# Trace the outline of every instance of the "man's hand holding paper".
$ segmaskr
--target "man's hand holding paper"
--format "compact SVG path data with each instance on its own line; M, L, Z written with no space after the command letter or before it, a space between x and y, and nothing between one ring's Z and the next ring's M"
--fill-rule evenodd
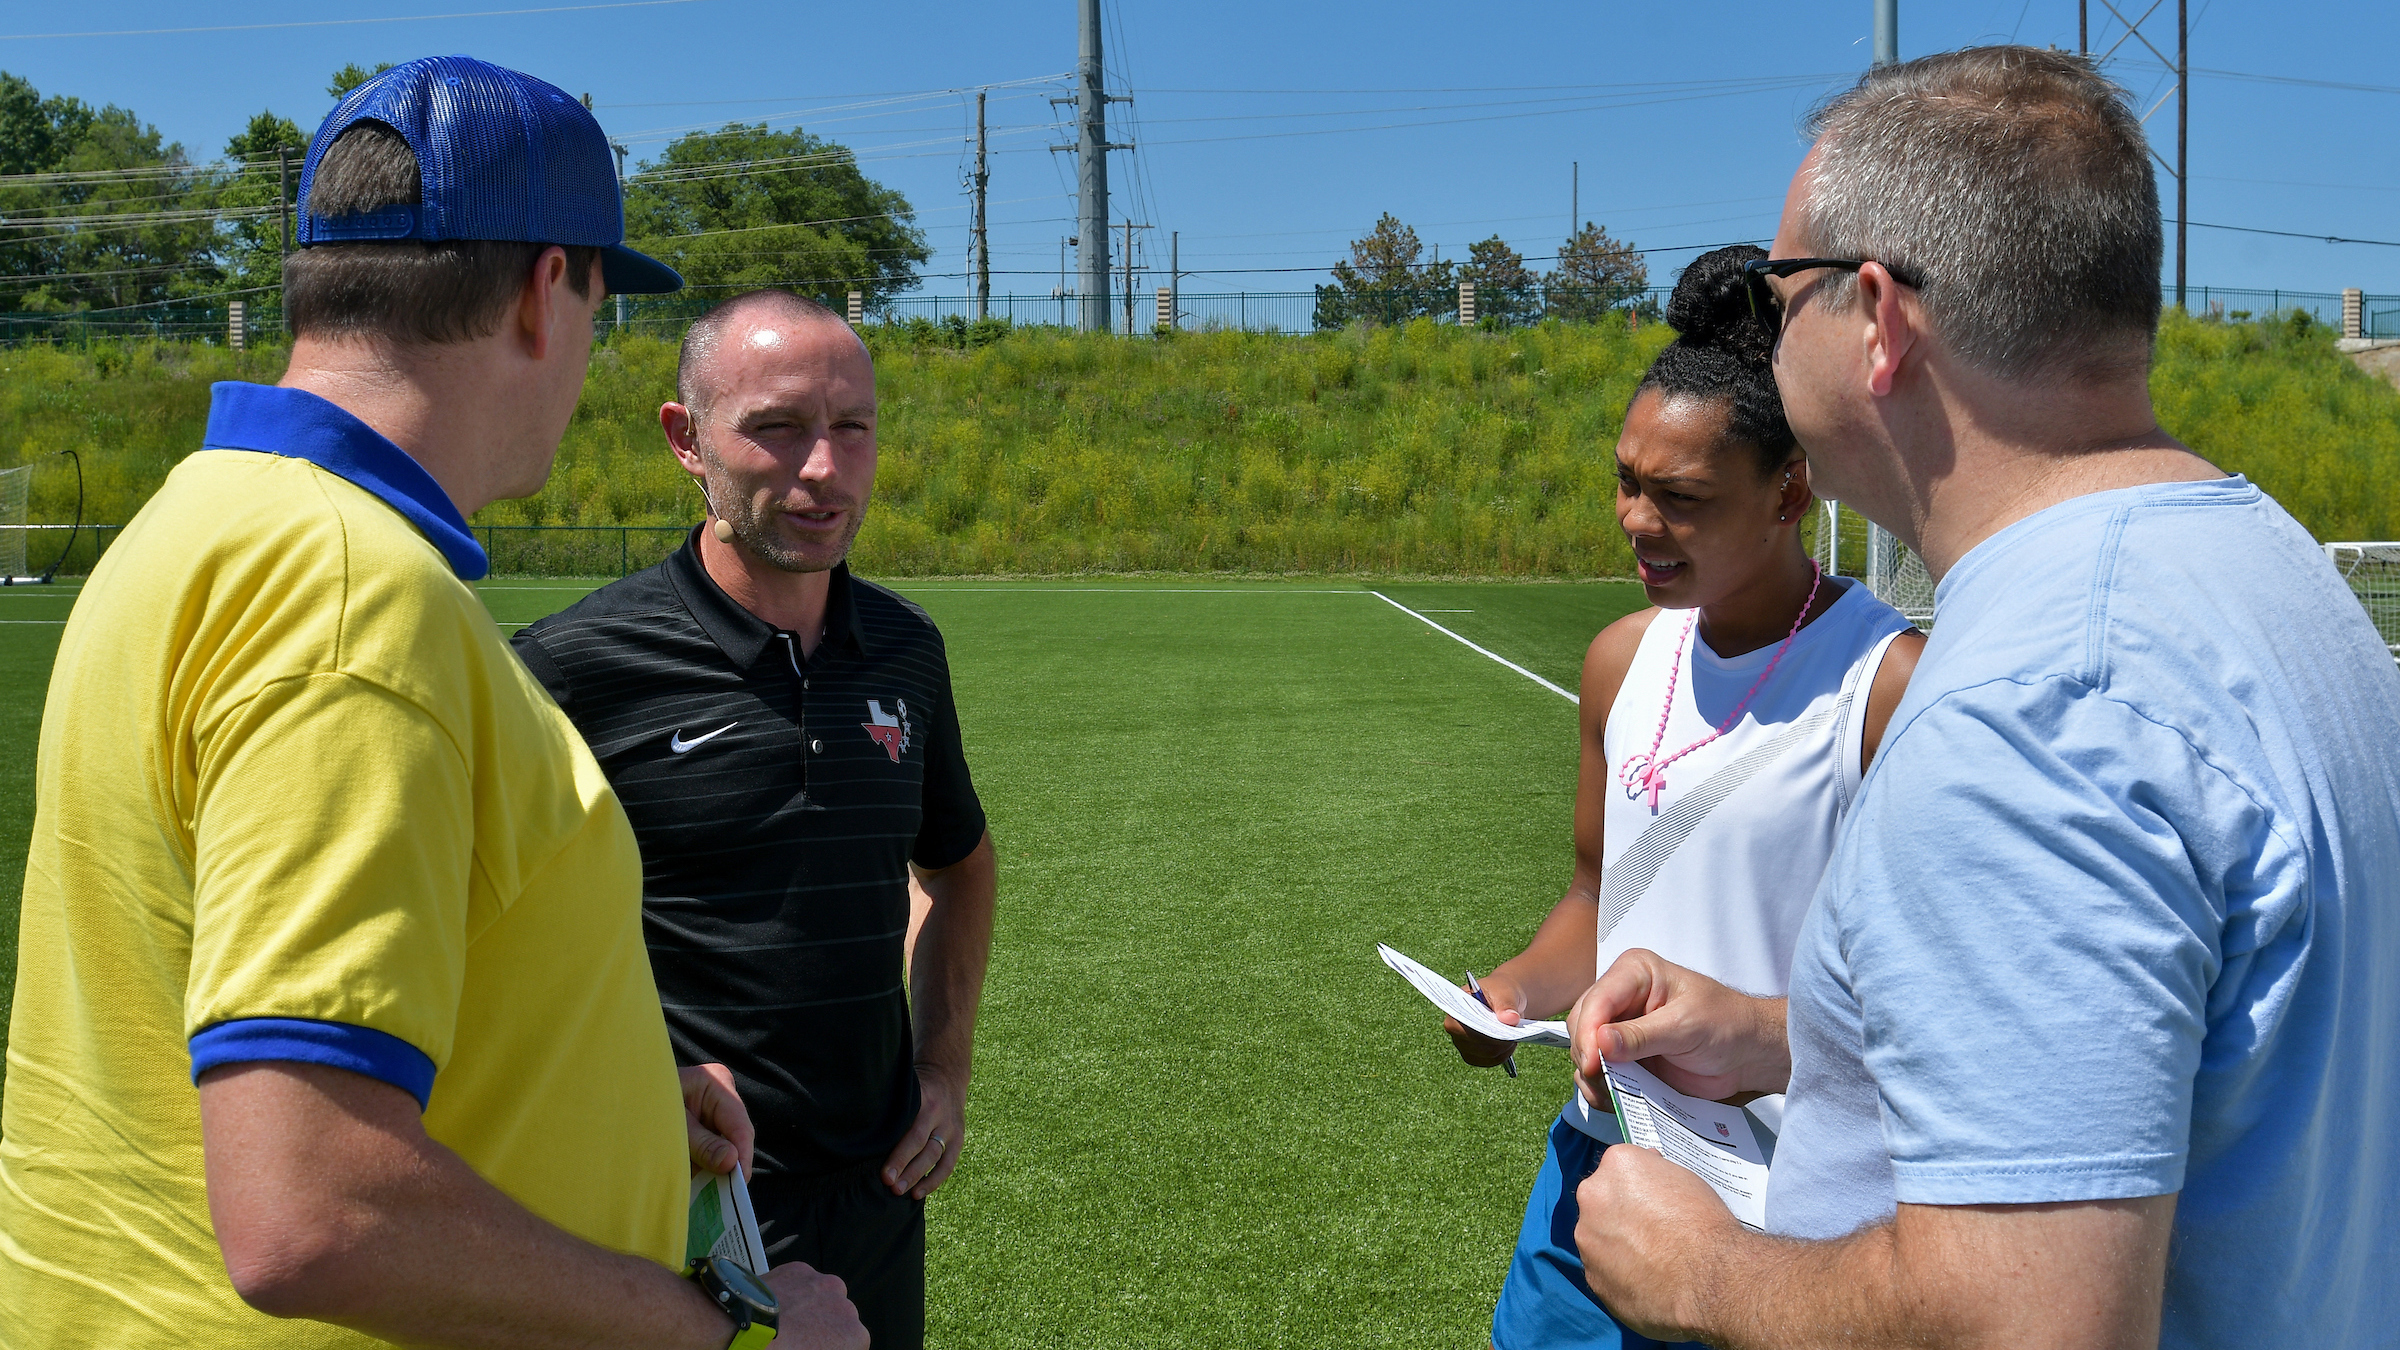
M1602 1151L1598 1167L1576 1189L1579 1213L1574 1235L1591 1290L1620 1321L1647 1336L1670 1342L1689 1341L1701 1322L1684 1300L1691 1291L1717 1288L1725 1279L1721 1272L1750 1235L1701 1176L1648 1148L1612 1147Z
M1715 1101L1783 1091L1791 1073L1782 999L1751 997L1637 947L1624 953L1577 1002L1566 1020L1578 1089L1588 1102L1604 1106L1610 1098L1602 1076L1602 1061L1639 1062L1670 1086L1689 1095Z

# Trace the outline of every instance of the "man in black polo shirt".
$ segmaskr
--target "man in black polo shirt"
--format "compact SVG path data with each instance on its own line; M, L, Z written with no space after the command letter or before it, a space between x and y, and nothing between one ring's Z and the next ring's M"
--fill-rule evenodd
M770 1256L841 1276L879 1350L922 1343L925 1198L952 1172L962 1139L974 1019L989 953L996 885L992 846L963 754L942 637L920 607L849 573L844 561L870 499L876 456L873 364L857 335L827 309L780 291L757 291L726 302L692 325L682 348L677 397L660 411L668 442L710 503L709 519L670 560L611 585L517 634L516 649L581 730L629 814L644 856L646 939L677 1055L731 1067L758 1130L753 1196ZM912 874L922 915L911 942Z

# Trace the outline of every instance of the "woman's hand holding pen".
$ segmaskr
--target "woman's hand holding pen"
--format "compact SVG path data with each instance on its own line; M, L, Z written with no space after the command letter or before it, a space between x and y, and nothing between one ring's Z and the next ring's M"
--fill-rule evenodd
M1466 1063L1474 1067L1487 1068L1503 1065L1514 1055L1515 1043L1488 1038L1465 1027L1454 1018L1444 1017L1443 1026ZM1478 995L1504 1024L1516 1025L1524 1021L1524 991L1514 980L1496 970L1480 981L1479 991L1473 981L1460 987Z

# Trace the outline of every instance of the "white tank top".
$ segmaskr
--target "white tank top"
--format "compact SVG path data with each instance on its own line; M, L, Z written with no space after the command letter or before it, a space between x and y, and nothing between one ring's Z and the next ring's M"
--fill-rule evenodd
M1910 628L1909 621L1854 580L1828 579L1846 590L1817 620L1801 630L1739 720L1714 741L1669 764L1654 813L1647 793L1623 786L1624 762L1650 754L1674 669L1673 694L1657 755L1663 760L1709 734L1739 703L1775 655L1776 643L1731 659L1716 656L1693 626L1694 611L1662 611L1645 632L1607 718L1603 744L1608 767L1596 972L1604 972L1626 949L1643 948L1744 992L1762 996L1785 995L1797 934L1858 786L1867 691L1891 639ZM1597 1138L1618 1143L1615 1116L1586 1107L1578 1094L1567 1110L1569 1122ZM1780 1130L1782 1098L1755 1101L1749 1108L1771 1130Z

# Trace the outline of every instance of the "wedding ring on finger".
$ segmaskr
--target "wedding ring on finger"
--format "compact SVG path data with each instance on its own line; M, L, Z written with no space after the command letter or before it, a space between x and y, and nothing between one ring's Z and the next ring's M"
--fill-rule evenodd
M938 1133L932 1133L929 1137L930 1142L936 1147L937 1152L946 1151L947 1143Z

